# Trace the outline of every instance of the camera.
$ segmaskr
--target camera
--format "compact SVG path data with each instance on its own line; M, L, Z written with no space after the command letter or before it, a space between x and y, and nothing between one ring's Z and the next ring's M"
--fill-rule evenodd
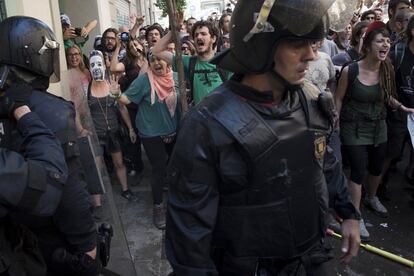
M82 28L78 27L74 29L76 30L74 31L77 36L81 36L82 30Z
M128 32L123 32L120 34L120 38L122 42L128 42L130 38L130 36Z

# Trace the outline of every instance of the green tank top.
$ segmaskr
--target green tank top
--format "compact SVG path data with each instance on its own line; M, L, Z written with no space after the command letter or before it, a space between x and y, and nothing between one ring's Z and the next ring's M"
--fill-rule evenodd
M351 95L345 95L343 102L341 111L340 132L342 143L345 145L376 145L387 141L387 129L385 120L386 114L385 101L381 99L380 86L379 84L368 86L360 82L357 77L351 88L347 90L347 93L351 93Z

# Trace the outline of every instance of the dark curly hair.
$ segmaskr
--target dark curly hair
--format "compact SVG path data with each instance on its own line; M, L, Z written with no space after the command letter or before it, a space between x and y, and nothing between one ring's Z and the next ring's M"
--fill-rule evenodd
M197 21L194 25L192 29L192 36L194 39L195 32L198 28L203 27L207 27L211 36L216 38L216 40L214 44L213 43L213 48L215 48L217 44L219 36L219 31L217 27L210 21Z

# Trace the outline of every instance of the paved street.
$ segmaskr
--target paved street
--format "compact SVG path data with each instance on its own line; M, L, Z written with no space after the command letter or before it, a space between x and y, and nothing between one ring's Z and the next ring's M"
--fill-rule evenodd
M152 203L149 182L150 168L146 161L146 167L141 182L136 186L132 186L133 191L138 195L139 199L138 203L126 202L120 195L120 188L118 184L113 186L114 199L118 208L122 222L122 226L126 234L126 239L129 246L129 252L122 248L123 237L116 233L114 238L112 255L108 269L120 275L157 276L166 276L170 270L168 263L165 258L163 246L164 232L156 229L152 224ZM414 261L414 206L409 205L412 188L402 178L401 173L405 167L405 161L397 165L399 171L390 175L393 202L384 202L390 213L390 217L383 220L367 210L363 209L363 215L372 238L370 244ZM392 276L396 275L403 276L414 275L414 270L401 265L369 252L361 250L358 258L349 265L343 265L339 263L340 250L340 243L337 239L329 238L334 248L335 259L330 262L329 275L349 275L353 276L362 275L388 275ZM136 177L128 179L131 184L137 181ZM134 265L127 259L132 256Z

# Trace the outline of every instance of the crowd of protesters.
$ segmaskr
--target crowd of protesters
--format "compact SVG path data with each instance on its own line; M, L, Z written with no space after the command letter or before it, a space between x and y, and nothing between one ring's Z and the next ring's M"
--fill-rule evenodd
M187 98L190 107L199 104L204 97L232 76L232 72L226 71L209 62L216 54L231 47L229 34L232 12L228 8L221 16L199 21L191 16L184 21L178 18L180 45L174 45L172 32L158 24L143 27L144 17L134 17L132 28L108 29L94 40L94 52L90 55L83 50L89 33L96 25L96 21L89 22L76 34L67 15L61 15L68 68L74 72L76 84L71 86L81 86L81 93L88 104L98 138L104 153L112 158L116 174L122 187L122 196L131 201L138 200L128 187L126 175L140 175L143 169L141 145L144 149L152 169L151 183L154 207L153 218L155 226L162 230L165 226L165 206L163 194L167 164L173 148L181 116L178 87L176 49L182 49ZM328 89L333 92L337 111L336 127L331 140L336 156L346 169L351 197L357 209L361 210L361 201L376 214L382 217L389 216L383 201L390 200L387 187L388 172L401 158L404 148L409 149L411 156L404 174L409 184L414 185L414 158L411 145L404 147L410 140L407 128L407 114L414 113L413 71L414 61L414 10L409 0L391 0L387 1L365 1L366 5L356 11L349 25L341 32L332 32L325 40L313 42L314 60L310 62L306 78L322 91ZM88 135L92 131L83 125L81 116L77 116L77 128L80 136ZM361 239L369 240L369 234L362 218L360 224ZM74 101L79 113L84 106ZM383 23L385 11L388 15L388 21ZM122 91L121 96L116 96L116 90ZM95 206L100 206L100 200L96 200Z
M92 54L85 52L84 47L89 40L89 34L97 24L96 20L92 20L79 30L72 27L70 17L61 13L61 20L64 36L67 65L70 75L69 82L71 98L77 110L76 125L79 136L97 135L99 146L97 162L106 162L109 170L113 168L122 189L121 196L130 201L136 201L137 197L128 189L127 176L136 176L139 181L144 168L142 158L141 145L145 151L152 169L151 184L154 208L153 215L154 226L162 230L165 226L165 206L163 195L167 163L173 148L180 115L179 93L175 59L175 50L177 46L182 50L186 73L187 91L190 105L197 104L209 93L230 77L230 72L226 72L207 62L220 50L224 50L230 47L229 30L231 10L227 9L220 18L210 18L203 22L191 17L180 23L180 45L176 46L172 40L171 32L157 23L143 27L144 17L130 16L133 21L131 29L123 25L119 29L109 28L94 38ZM92 195L95 216L99 218L102 212L100 195ZM118 89L125 93L117 100L111 96L111 91ZM88 123L87 115L91 117L92 124Z

